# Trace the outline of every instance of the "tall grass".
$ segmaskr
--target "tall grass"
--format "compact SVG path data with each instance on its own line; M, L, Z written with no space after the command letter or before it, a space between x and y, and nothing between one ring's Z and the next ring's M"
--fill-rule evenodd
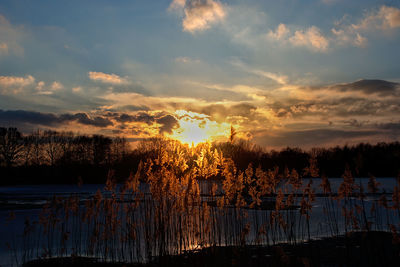
M335 236L352 232L378 230L391 231L395 240L399 239L398 233L400 217L400 178L397 183L390 200L385 193L378 198L379 186L374 177L369 178L368 193L356 183L351 171L346 169L337 193L333 192L328 178L316 179L320 176L315 157L310 157L309 166L301 175L295 170L264 169L250 164L245 171L239 170L231 159L224 157L221 151L212 148L211 144L201 144L196 147L185 146L177 141L159 139L157 144L153 143L148 158L141 162L136 173L132 173L123 185L115 183L114 173L110 171L103 192L99 191L91 198L84 200L78 195L62 198L56 196L44 206L37 222L25 222L22 262L32 259L65 256L80 256L95 257L105 261L146 262L154 258L212 246L235 246L258 245L268 246L283 242L294 244L308 240L314 237ZM317 225L313 225L313 207L317 198L322 198L324 216L316 215L323 218ZM322 193L316 194L313 185L315 181L321 181ZM366 206L366 198L374 198L371 205Z

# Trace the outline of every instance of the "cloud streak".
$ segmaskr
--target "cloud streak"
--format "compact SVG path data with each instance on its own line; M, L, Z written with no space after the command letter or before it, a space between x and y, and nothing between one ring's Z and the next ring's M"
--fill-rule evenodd
M0 14L0 56L7 56L11 54L21 56L24 54L24 48L19 44L24 34L23 28L17 27L11 24L4 16Z
M97 72L91 71L88 73L89 79L95 81L107 84L118 85L122 85L130 83L125 79L115 74L108 74L101 72Z
M80 124L97 127L103 127L112 126L113 122L106 118L101 116L90 116L86 113L64 114L58 115L50 113L44 113L31 111L19 110L0 110L0 123L4 125L14 126L22 124L26 124L48 126L58 126L61 124L71 122L76 122Z
M279 73L274 73L266 71L260 69L256 69L249 66L240 61L236 60L234 61L232 61L231 64L249 73L251 73L261 77L264 77L272 80L278 83L283 85L287 84L288 80L289 79L287 75L277 74Z

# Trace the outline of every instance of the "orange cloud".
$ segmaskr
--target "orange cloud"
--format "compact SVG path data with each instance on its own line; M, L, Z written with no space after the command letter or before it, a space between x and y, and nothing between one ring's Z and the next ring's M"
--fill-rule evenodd
M374 12L367 16L358 24L353 24L352 27L357 30L361 30L382 29L391 29L400 27L400 9L394 7L384 6L381 6L379 10Z
M115 74L108 74L101 72L89 72L88 74L90 79L96 81L97 81L108 84L114 84L118 85L123 84L127 84L128 82L126 79L119 76Z
M54 81L51 86L51 89L54 90L59 90L63 88L63 86L60 82Z
M33 76L29 75L25 77L7 76L0 76L0 86L8 87L15 86L26 86L31 84L34 83L35 79Z
M275 31L270 30L268 34L268 37L275 40L282 40L286 38L286 37L290 32L290 31L286 25L281 23L281 25L280 23Z
M293 36L289 38L289 40L293 45L297 46L301 46L308 47L314 50L321 51L323 52L327 50L329 46L329 41L321 32L319 28L315 26L311 26L311 27L304 31L305 30L299 30L295 32Z
M16 94L20 92L24 87L31 85L35 82L35 78L33 76L29 75L25 77L9 76L0 76L0 93L3 94L7 94L11 93L12 94Z
M184 17L182 22L183 30L188 32L193 33L197 31L202 31L210 28L214 24L223 20L226 15L226 11L224 6L220 2L212 0L174 0L171 4L169 9L183 10Z
M286 43L288 42L294 46L301 46L306 47L312 50L323 52L327 51L330 42L328 38L324 36L319 28L315 26L312 26L307 29L303 30L297 30L292 34L290 30L286 25L281 23L278 26L275 31L270 30L267 36L270 40L279 41Z

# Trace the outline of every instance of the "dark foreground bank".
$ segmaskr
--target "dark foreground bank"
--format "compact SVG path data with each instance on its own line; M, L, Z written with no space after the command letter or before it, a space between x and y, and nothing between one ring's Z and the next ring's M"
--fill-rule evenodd
M100 266L109 267L130 266L141 267L164 266L243 266L247 267L252 266L400 266L400 245L397 234L385 232L359 232L349 234L346 236L332 237L294 245L286 244L279 244L267 247L255 246L231 247L211 247L189 252L179 255L156 258L150 263L142 264L134 264L102 262L96 259L80 257L54 258L52 259L40 259L26 263L22 266L26 267L47 266Z

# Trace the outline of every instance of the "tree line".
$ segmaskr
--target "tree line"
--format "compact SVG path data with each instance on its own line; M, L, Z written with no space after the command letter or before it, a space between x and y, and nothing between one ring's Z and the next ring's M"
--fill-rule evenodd
M120 160L125 157L129 150L128 144L125 138L122 137L112 138L100 135L76 135L72 132L60 132L49 130L43 131L37 130L28 135L23 135L15 128L0 128L0 165L7 167L18 166L41 165L54 166L59 165L82 164L103 165Z
M90 183L103 183L111 173L117 181L123 181L129 177L130 173L135 173L140 162L156 155L155 151L165 144L162 137L149 138L140 142L138 146L132 149L124 137L109 137L101 135L83 135L70 132L61 132L49 130L36 130L29 134L23 134L16 128L6 128L0 127L0 169L1 173L0 184L35 183L75 183L79 181ZM315 148L308 150L287 147L279 151L273 150L266 150L247 141L231 138L228 142L213 143L212 147L223 153L224 157L232 159L238 169L245 170L250 163L254 166L260 166L265 170L277 167L282 170L286 169L295 169L301 174L309 164L311 158L315 159L322 174L331 177L341 177L345 169L351 169L356 176L366 177L370 175L382 177L392 177L397 176L400 170L400 142L370 144L362 143L358 145L326 148Z
M264 150L258 146L245 141L239 141L235 143L223 143L216 145L221 148L225 156L233 159L239 169L244 170L251 163L256 166L260 165L265 170L277 167L282 170L286 168L289 169L294 169L302 174L309 164L311 158L316 160L318 167L323 175L330 177L341 177L346 169L350 170L358 177L367 177L371 176L382 177L397 177L400 173L400 142L394 142L388 143L382 142L374 144L365 143L361 143L354 145L348 145L325 148L314 148L306 150L296 147L288 147L284 148L279 151L273 150Z
M4 179L1 179L0 183L5 184L17 182L39 183L44 182L54 182L67 183L74 182L80 179L88 179L92 182L103 181L108 170L117 168L124 163L132 152L127 141L124 137L111 138L103 135L79 135L72 132L61 132L49 130L36 130L29 134L23 134L16 128L4 128L0 127L0 167L2 171Z

